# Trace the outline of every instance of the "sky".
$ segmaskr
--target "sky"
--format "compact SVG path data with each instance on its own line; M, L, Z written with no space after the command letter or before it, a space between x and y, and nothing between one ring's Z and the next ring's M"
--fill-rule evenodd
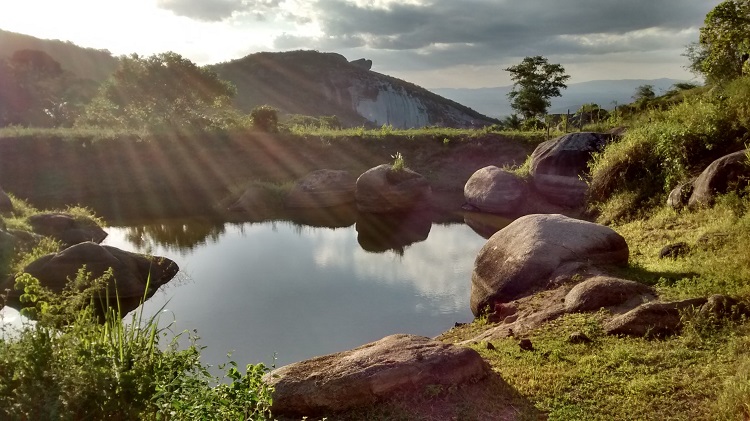
M372 70L407 80L427 88L473 88L505 86L512 84L505 68L518 63L526 56L543 55L551 62L562 64L571 78L569 83L608 79L654 79L664 77L689 80L695 77L684 68L688 61L682 55L687 44L697 41L699 29L706 14L722 0L290 0L0 0L0 29L51 39L70 41L81 46L108 50L115 55L135 53L146 55L172 50L202 65L234 60L255 52L306 49L341 53L350 60L365 58L373 60Z

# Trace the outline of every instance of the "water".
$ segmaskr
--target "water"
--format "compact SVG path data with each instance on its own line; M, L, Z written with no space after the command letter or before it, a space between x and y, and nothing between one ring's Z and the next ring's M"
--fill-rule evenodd
M434 224L428 219L407 216L389 219L364 220L360 216L352 225L336 228L316 227L285 221L223 223L197 218L154 221L147 224L107 227L109 235L104 243L124 249L167 257L177 262L181 269L178 277L160 289L144 306L144 315L152 315L164 307L160 324L176 332L195 329L205 350L201 353L203 362L214 366L227 361L226 354L231 351L233 360L241 364L262 362L279 366L316 356L349 349L394 333L408 333L435 337L456 323L472 321L469 303L471 272L475 256L486 240L464 223Z

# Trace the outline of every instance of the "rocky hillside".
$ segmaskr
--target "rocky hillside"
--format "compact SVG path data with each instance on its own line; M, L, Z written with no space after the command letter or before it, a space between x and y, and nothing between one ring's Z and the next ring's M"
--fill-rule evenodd
M31 36L7 31L0 29L0 59L10 57L15 51L27 49L44 51L59 63L64 70L70 72L83 79L90 79L96 81L103 81L113 72L117 65L117 58L113 57L109 51L81 47L69 42L54 40L41 39Z
M211 66L221 77L234 83L237 88L236 106L246 112L256 106L268 104L276 107L287 113L319 116L326 115L335 115L346 125L391 125L397 128L423 127L432 125L454 127L472 127L493 124L494 120L456 102L449 100L413 84L369 70L373 62L361 59L350 62L341 54L310 51L292 51L279 53L256 53L237 60Z

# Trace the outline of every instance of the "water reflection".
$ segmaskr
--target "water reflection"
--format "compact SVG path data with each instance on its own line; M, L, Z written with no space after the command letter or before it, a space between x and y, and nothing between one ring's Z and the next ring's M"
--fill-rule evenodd
M486 239L488 239L498 231L512 222L512 219L498 215L474 212L464 212L464 222L475 232Z
M146 314L152 314L166 304L176 322L171 330L197 329L202 338L201 343L209 346L202 355L207 363L217 364L226 360L226 352L234 350L233 359L245 363L263 361L271 364L273 355L277 353L279 365L354 347L393 333L409 333L434 336L449 328L457 321L470 321L469 299L471 271L476 254L485 241L464 224L427 226L426 240L381 253L368 253L359 246L359 234L353 226L337 229L319 228L282 221L261 223L228 223L215 240L176 252L163 244L154 243L152 253L164 255L177 261L189 281L165 287L143 306ZM138 251L140 246L128 241L130 227L109 228L108 244Z
M370 252L381 253L392 249L402 255L405 246L427 240L432 224L429 213L414 211L416 212L393 214L360 214L357 220L356 227L358 242L362 249Z
M126 235L129 242L139 249L156 246L179 250L191 250L208 242L216 242L224 231L224 222L203 218L189 218L181 220L166 220L144 225L129 227Z

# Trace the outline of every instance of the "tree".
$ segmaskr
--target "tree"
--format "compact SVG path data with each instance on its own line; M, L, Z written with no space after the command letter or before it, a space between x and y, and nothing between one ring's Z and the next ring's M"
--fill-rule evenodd
M726 0L715 7L705 18L704 25L700 30L699 44L691 44L685 54L692 63L687 67L704 75L709 83L722 83L743 75L743 65L747 60L750 49L750 0Z
M278 132L278 110L272 106L266 105L258 106L252 109L250 114L253 126L261 131L270 132Z
M121 63L109 80L104 83L97 95L87 107L84 114L78 123L82 125L128 128L172 129L178 127L204 128L212 124L212 119L228 108L235 89L230 83L222 80L213 72L201 67L173 52L167 52L143 58L135 54L121 58Z
M512 107L527 119L535 118L540 115L544 115L550 105L550 98L562 96L560 90L567 88L565 82L571 77L566 74L562 64L550 64L547 59L541 56L525 57L520 64L503 69L511 73L511 78L514 82L513 89L508 94Z
M648 103L654 100L656 96L653 85L646 84L638 86L632 98L634 101L634 106L638 109L644 109Z

